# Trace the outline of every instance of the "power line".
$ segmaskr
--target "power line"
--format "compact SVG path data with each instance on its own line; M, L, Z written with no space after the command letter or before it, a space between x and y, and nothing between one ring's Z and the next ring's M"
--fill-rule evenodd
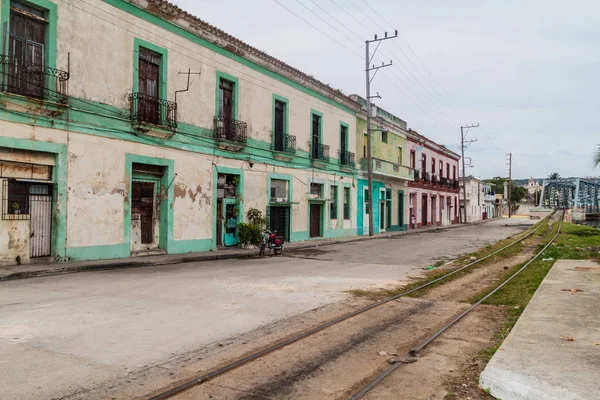
M347 50L358 57L361 58L360 54L357 53L352 50L332 37L328 35L312 24L282 4L277 0L272 0L282 7L312 27L316 30ZM298 2L304 7L323 20L323 19L303 4L298 0L295 0ZM331 26L328 22L327 25Z

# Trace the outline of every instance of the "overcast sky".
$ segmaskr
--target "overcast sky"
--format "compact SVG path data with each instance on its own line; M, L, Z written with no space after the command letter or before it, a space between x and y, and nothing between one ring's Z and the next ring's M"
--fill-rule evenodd
M250 44L349 94L365 95L364 68L364 41L376 32L399 30L400 38L382 42L378 52L379 62L392 58L395 66L382 70L374 79L372 89L383 97L378 104L406 121L409 127L458 152L461 124L480 123L481 128L470 130L468 138L479 139L466 150L474 166L466 172L480 177L507 176L506 153L513 153L513 178L543 177L555 171L564 176L598 175L600 170L592 167L593 151L600 142L600 3L596 0L428 0L223 0L171 0L182 8ZM315 26L310 26L282 6L284 6Z

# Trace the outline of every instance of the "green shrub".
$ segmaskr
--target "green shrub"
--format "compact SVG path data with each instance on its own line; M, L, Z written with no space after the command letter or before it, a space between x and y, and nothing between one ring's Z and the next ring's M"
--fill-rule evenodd
M247 217L251 224L258 226L261 229L266 229L267 225L267 220L265 216L264 218L262 211L259 210L255 208L250 208L247 212Z
M239 223L237 227L238 241L239 245L251 244L257 246L262 242L263 236L263 232L261 228L255 224Z

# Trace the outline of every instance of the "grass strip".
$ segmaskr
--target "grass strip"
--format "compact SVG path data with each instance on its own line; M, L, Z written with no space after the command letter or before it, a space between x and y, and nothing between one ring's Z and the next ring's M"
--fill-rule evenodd
M462 256L453 262L451 267L432 271L424 278L417 280L406 285L401 285L391 288L373 289L369 290L359 289L354 289L346 292L356 297L367 298L373 300L379 300L385 298L392 297L419 286L437 279L470 263L471 257L478 259L485 257L514 242L519 241L519 242L478 263L472 267L475 268L499 261L499 260L519 254L529 242L542 235L546 234L549 230L543 226L532 235L524 241L520 241L541 224L547 224L548 219L544 219L529 228L523 232L514 236L498 241L479 250ZM472 268L468 268L417 292L410 294L409 297L417 297L421 296L433 288L461 277L469 273Z

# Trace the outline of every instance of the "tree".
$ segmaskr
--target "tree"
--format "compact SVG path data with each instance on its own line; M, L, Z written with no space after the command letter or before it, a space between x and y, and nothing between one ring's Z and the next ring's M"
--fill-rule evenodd
M560 174L558 172L554 172L548 175L548 179L552 180L556 180L561 178Z
M595 150L594 159L594 166L598 167L599 165L600 167L600 145L598 145L598 147L596 151Z
M521 201L526 196L526 192L524 188L522 187L513 185L512 187L511 194L511 200L513 203L517 203Z

